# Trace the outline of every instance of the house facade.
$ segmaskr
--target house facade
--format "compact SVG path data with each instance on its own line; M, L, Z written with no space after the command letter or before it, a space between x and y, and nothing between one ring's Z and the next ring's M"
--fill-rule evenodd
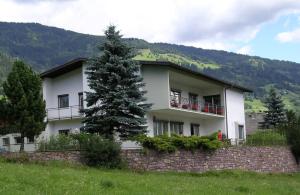
M233 142L246 139L245 122L244 99L244 92L252 92L249 89L226 82L191 70L170 62L162 61L141 61L140 75L144 78L147 102L153 104L151 110L147 112L146 116L147 120L147 135L154 136L165 134L171 135L173 133L186 136L196 135L197 136L209 135L220 130L225 138L233 140ZM43 96L46 103L47 119L47 125L45 130L39 137L39 139L47 139L52 136L60 134L66 134L78 132L83 125L81 121L84 116L80 113L80 109L86 107L85 96L84 92L89 91L87 76L85 73L86 67L85 58L78 58L49 70L41 74L43 81ZM121 143L123 148L137 148L136 144L130 141ZM7 144L7 140L2 139L1 141ZM9 140L15 140L17 144L17 138L12 138ZM28 146L32 151L32 147Z
M244 92L251 92L251 90L199 73L170 62L148 61L140 61L141 65L140 73L144 79L147 101L153 105L150 111L146 114L147 122L147 135L152 136L174 133L187 136L196 135L198 136L207 135L220 130L226 138L234 140L241 140L245 139L245 131ZM83 125L81 122L83 115L79 112L81 108L86 107L85 98L85 91L89 91L87 76L85 75L86 66L84 58L79 58L45 72L41 76L43 80L43 95L46 102L47 116L47 126L45 132L40 136L47 138L53 135L62 134L67 134L73 132L78 132ZM135 144L130 142L124 142L122 147L127 148L135 147Z

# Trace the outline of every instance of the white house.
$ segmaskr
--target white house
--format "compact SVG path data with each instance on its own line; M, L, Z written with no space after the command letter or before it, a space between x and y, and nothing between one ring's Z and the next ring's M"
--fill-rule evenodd
M241 140L245 139L245 129L244 92L252 92L249 89L211 77L170 62L162 61L140 61L141 65L140 73L144 79L147 101L153 104L151 110L146 114L148 135L153 136L160 135L166 133L170 134L175 133L187 136L194 135L202 136L210 134L219 130L228 138L234 140ZM47 138L52 135L63 134L67 134L73 131L78 131L83 124L81 122L83 115L79 113L80 108L85 107L85 91L89 91L88 83L85 72L86 69L85 58L78 58L49 70L41 74L43 81L43 95L46 102L47 116L47 125L46 129L41 136ZM123 144L124 148L136 147L134 143L128 142Z

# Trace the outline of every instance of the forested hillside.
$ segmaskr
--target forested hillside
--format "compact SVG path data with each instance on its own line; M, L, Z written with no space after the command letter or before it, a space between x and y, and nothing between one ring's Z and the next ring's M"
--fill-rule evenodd
M137 39L125 39L130 45L136 48L137 55L135 59L154 60L168 60L225 80L247 86L255 90L254 96L247 96L246 109L258 111L263 109L262 105L260 101L268 88L272 85L279 89L283 96L287 107L300 111L300 64L292 62L282 61L237 54L223 51L209 50L172 44L160 43L149 43L143 40ZM57 28L44 26L39 24L29 23L0 23L0 82L4 79L10 69L13 58L18 58L23 59L26 63L31 64L34 69L38 71L42 71L77 57L88 57L94 55L97 46L103 42L103 37L82 34Z

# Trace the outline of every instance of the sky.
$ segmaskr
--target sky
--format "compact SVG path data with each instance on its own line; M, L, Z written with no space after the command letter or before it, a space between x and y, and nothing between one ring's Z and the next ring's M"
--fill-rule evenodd
M106 27L111 24L115 24L125 37L131 37L140 38L150 42L164 42L204 48L209 49L225 50L242 54L252 55L276 59L294 61L300 63L300 0L146 0L27 0L0 0L0 21L5 22L34 22L66 29L82 33L97 35L103 35Z

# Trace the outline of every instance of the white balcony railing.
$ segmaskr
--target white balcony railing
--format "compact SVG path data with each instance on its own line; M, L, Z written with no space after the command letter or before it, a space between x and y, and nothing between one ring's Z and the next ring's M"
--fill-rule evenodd
M82 108L82 106L76 105L67 107L59 108L50 108L46 109L47 115L47 120L59 120L68 119L79 118L83 116L83 115L80 111Z

